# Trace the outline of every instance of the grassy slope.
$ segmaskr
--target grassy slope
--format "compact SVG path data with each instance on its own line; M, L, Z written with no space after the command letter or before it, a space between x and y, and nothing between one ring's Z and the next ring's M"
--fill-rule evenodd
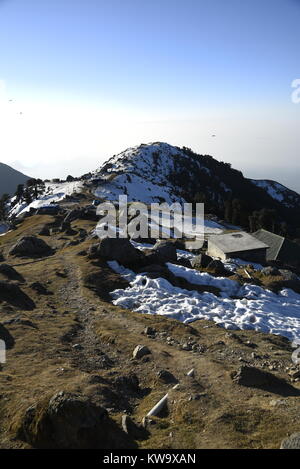
M35 216L25 220L15 231L0 238L0 245L8 264L15 265L26 281L19 286L37 303L33 311L18 311L10 305L1 304L0 322L4 322L15 318L32 321L31 326L17 322L4 325L16 343L7 353L7 361L0 372L0 448L29 447L15 437L15 429L24 410L34 402L61 389L84 393L107 407L112 417L119 423L124 410L139 423L156 402L172 387L158 380L157 371L167 369L180 380L179 390L171 391L167 412L150 425L148 438L138 442L140 447L153 448L276 448L287 434L299 430L297 415L300 409L299 396L283 396L279 393L238 386L231 381L230 373L238 368L244 360L254 365L259 365L268 370L270 366L275 368L274 373L287 379L286 367L291 366L291 349L287 341L279 337L248 331L229 332L208 321L198 321L189 326L171 319L134 313L114 306L104 301L92 290L85 287L87 275L98 273L98 291L103 299L109 288L121 286L123 281L103 264L98 264L76 254L90 245L93 241L86 241L75 246L65 247L67 241L77 237L65 237L59 234L43 238L57 250L54 256L33 263L23 259L9 258L8 249L22 234L37 233L44 224L54 221L51 216ZM142 391L139 395L116 385L116 378L133 373L138 376ZM151 356L138 361L132 359L132 351L137 344L146 344L152 352ZM205 347L205 353L185 351L175 344L186 342L189 338ZM53 295L39 295L29 287L35 281L43 282ZM147 325L166 335L152 339L142 334ZM73 228L92 228L93 222L77 221L72 224ZM190 368L195 368L195 378L188 378L184 375ZM173 346L168 345L166 339L169 335L176 341ZM83 350L78 350L72 345L80 343ZM251 358L254 351L261 358ZM295 388L300 389L299 383L294 383ZM109 283L104 281L109 273ZM274 406L273 399L280 401Z

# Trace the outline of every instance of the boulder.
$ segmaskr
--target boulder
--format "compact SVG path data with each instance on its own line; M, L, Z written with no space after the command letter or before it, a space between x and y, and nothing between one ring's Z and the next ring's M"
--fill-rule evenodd
M191 260L191 264L194 269L200 269L208 267L208 266L213 260L211 257L205 254L200 254Z
M298 293L300 293L300 281L296 274L288 270L279 270L281 278L275 280L269 284L269 288L276 292L280 291L284 288L288 288L293 290Z
M31 445L36 448L63 449L102 449L131 448L134 446L125 433L110 419L106 410L101 406L92 402L87 396L61 391L50 398L36 404L30 407L26 410L19 423L17 430L17 436Z
M273 374L251 366L243 365L239 369L236 373L231 376L234 382L240 385L248 387L252 387L261 389L266 390L270 392L275 392L284 396L296 396L300 394L299 390L290 385L289 383Z
M137 345L134 350L133 353L133 358L139 359L146 355L152 354L151 353L151 352L147 346L141 345Z
M293 434L287 438L283 440L281 444L280 449L300 449L300 433L298 432Z
M89 253L90 257L100 258L106 260L114 260L118 262L122 265L127 266L137 265L143 262L144 256L142 252L134 247L127 238L111 238L107 237L100 240L99 244L91 246Z
M162 381L167 384L175 383L179 382L178 381L174 375L170 372L167 370L161 369L163 370L158 371L157 374L158 378Z
M256 387L266 385L270 382L271 374L254 367L243 365L239 369L233 377L233 381L240 385L251 387Z
M50 255L53 251L51 247L42 239L35 236L24 236L10 249L9 254L19 257L41 257Z
M164 262L176 262L177 260L177 254L176 247L173 242L162 240L158 240L154 246L152 250L152 251L160 257L163 261Z
M224 276L228 273L223 264L220 260L212 260L207 266L207 267L211 272L217 276Z

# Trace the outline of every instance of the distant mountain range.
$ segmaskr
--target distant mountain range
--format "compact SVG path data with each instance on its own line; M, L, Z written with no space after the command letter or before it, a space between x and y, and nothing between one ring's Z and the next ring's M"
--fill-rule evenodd
M18 184L25 184L29 177L7 165L3 163L0 163L0 197L6 193L12 195L14 194L17 188Z

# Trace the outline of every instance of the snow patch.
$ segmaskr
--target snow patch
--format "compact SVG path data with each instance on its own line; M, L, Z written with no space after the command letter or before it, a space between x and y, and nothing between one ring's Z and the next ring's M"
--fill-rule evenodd
M186 323L201 319L208 319L227 329L236 329L253 330L285 336L289 339L294 341L300 338L300 295L289 289L284 289L278 295L255 285L246 284L242 286L236 282L226 278L215 278L207 273L203 273L184 267L168 263L168 268L176 275L182 277L195 284L215 286L221 290L220 297L210 293L201 293L194 291L189 291L172 286L167 280L161 278L151 279L141 275L137 275L121 266L117 262L109 263L112 268L130 281L130 287L124 290L116 290L111 293L114 304L138 312L149 314L157 314L174 318Z

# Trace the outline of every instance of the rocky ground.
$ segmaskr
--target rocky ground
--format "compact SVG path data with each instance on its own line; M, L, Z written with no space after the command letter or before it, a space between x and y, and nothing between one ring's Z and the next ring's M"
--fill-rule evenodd
M109 291L126 287L126 281L108 267L105 261L90 248L96 241L89 234L96 223L87 217L71 219L60 231L61 219L48 215L34 215L23 220L15 230L0 238L0 250L4 258L0 270L0 336L7 344L7 362L0 368L0 448L87 448L279 448L283 439L299 430L300 398L300 371L291 361L292 347L288 340L282 337L251 331L231 331L223 329L208 321L198 321L189 325L159 316L138 314L112 305L109 300ZM149 411L168 392L167 404L158 415L145 418ZM25 236L27 258L23 256L19 241ZM193 369L192 376L186 374Z

